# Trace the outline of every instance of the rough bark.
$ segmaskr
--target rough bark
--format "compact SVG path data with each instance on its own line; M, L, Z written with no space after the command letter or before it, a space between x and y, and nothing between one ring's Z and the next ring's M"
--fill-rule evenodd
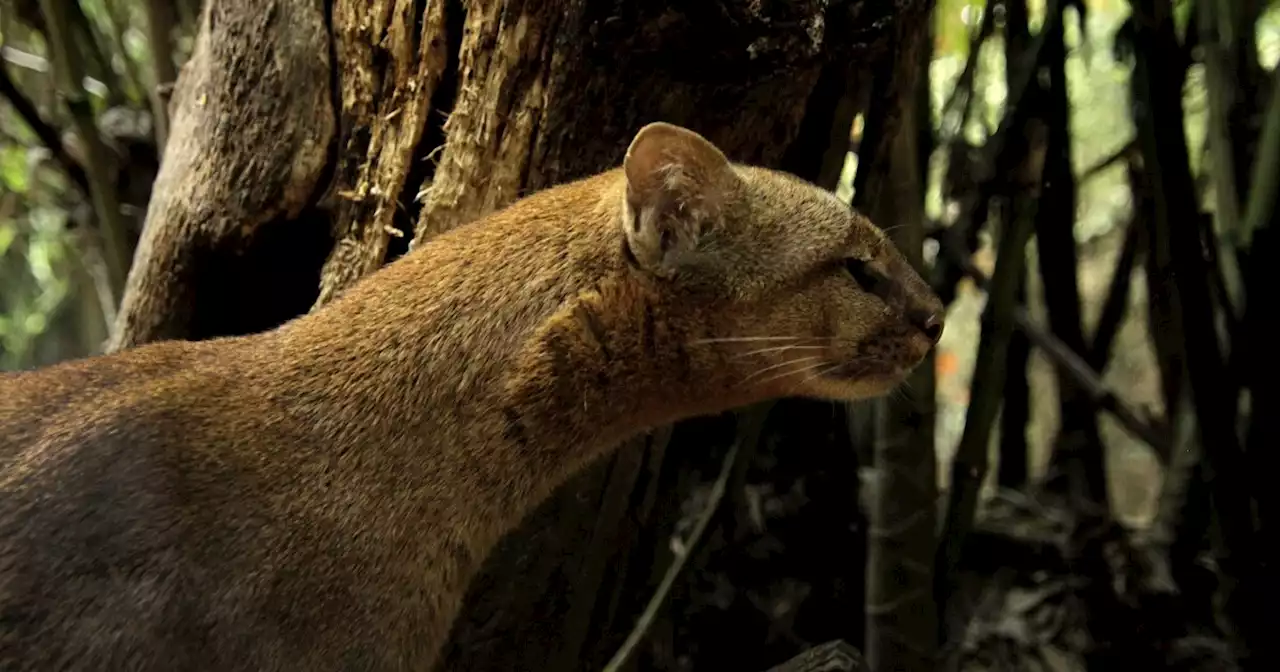
M116 348L166 338L196 338L266 329L327 300L413 244L502 207L523 194L617 165L637 128L658 119L695 128L739 161L780 165L811 130L852 114L846 100L818 82L841 63L874 64L897 15L914 0L809 0L787 3L682 1L678 3L491 0L332 0L209 0L195 50L175 89L168 146L115 337ZM607 661L648 596L633 594L660 565L673 517L689 487L689 464L733 433L711 422L712 431L678 430L672 443L637 441L567 484L500 545L473 586L439 669L587 669ZM771 447L770 460L794 452ZM822 172L818 155L810 179Z
M383 264L391 238L405 235L394 222L417 148L428 123L428 115L433 109L434 96L448 66L446 13L461 11L445 2L430 2L423 12L413 0L396 0L371 5L364 0L336 0L332 12L336 64L340 79L339 144L336 177L333 190L336 244L322 271L321 292L316 305L320 305Z
M823 63L836 49L848 49L841 14L851 10L850 3L720 3L719 7L690 2L681 7L633 2L615 3L612 7L575 0L542 3L490 2L468 11L460 57L458 96L445 126L446 140L415 231L415 244L508 203L519 195L616 165L637 126L656 118L693 126L740 161L776 164L796 134Z

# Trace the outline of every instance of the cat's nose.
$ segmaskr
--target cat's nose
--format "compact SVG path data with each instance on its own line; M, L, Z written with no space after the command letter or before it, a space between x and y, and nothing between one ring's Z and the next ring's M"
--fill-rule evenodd
M917 310L911 311L910 318L911 322L915 326L934 344L938 343L942 335L944 328L944 321L941 313L929 310Z

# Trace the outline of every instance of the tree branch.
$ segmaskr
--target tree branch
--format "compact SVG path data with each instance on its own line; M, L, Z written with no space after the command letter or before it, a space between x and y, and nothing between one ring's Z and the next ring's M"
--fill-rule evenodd
M1014 330L1006 350L1006 365L1001 404L998 454L997 485L1018 490L1027 485L1028 459L1027 429L1031 415L1031 398L1028 367L1032 347L1028 337ZM1015 165L1019 170L1012 171L1001 180L1006 183L1003 198L996 199L992 204L1003 209L998 221L1009 222L1020 206L1015 199L1025 198L1028 192L1035 192L1044 180L1035 158L1045 150L1043 146L1033 147L1024 142L1013 144L1023 159ZM1004 50L1006 63L1022 63L1032 36L1026 0L1005 0L1002 4L1004 11ZM1019 279L1014 299L1016 305L1025 305L1030 273L1024 268ZM1006 68L1005 81L1013 80L1014 72Z
M979 230L986 217L991 200L997 192L996 182L1005 171L1003 163L1013 158L1006 149L1010 135L1016 130L1020 132L1027 118L1025 103L1035 75L1049 51L1045 47L1047 34L1060 19L1057 0L1053 0L1046 11L1045 22L1041 30L1026 48L1022 62L1006 64L1010 73L1006 110L998 128L981 148L981 155L975 160L957 166L955 146L957 141L952 143L952 160L947 172L948 184L962 180L973 185L974 194L963 199L959 215L952 224L939 231L935 238L944 246L956 249L966 249L971 255L977 244ZM963 267L948 262L949 258L944 257L935 267L932 283L945 304L954 299L956 282L965 275Z
M1273 537L1280 522L1280 500L1269 478L1278 464L1275 447L1280 444L1280 418L1273 409L1280 407L1280 395L1270 373L1277 364L1277 351L1270 337L1275 316L1280 310L1280 298L1274 290L1274 271L1269 264L1280 250L1280 214L1276 208L1276 192L1280 187L1280 71L1275 72L1249 188L1246 219L1252 239L1246 289L1247 300L1238 351L1232 353L1250 391L1253 410L1247 431L1245 455L1261 529L1257 535L1263 539ZM1263 544L1263 567L1271 568L1260 576L1260 604L1273 604L1280 591L1274 568L1280 565L1280 557L1274 544ZM1274 668L1280 653L1273 644L1252 654L1258 661L1258 669Z
M997 478L997 486L1019 491L1028 485L1028 452L1027 431L1031 415L1031 392L1028 376L1028 367L1032 346L1025 334L1017 330L1011 337L1006 353L1006 370L1002 393L1003 399L1000 417ZM1028 274L1024 268L1015 300L1018 305L1025 305Z
M1070 126L1071 113L1066 72L1065 20L1061 18L1054 25L1043 28L1046 56L1042 62L1042 84L1034 91L1032 104L1048 129L1043 150L1045 154L1035 233L1043 298L1051 331L1063 343L1082 356L1089 353L1083 331L1077 246L1074 234L1077 206L1077 185L1072 168ZM1079 496L1109 512L1105 457L1095 409L1073 378L1060 376L1057 380L1061 421L1050 462L1052 470L1067 476L1061 480L1073 497ZM1064 4L1056 11L1063 13L1068 5Z
M1258 562L1260 545L1254 529L1255 510L1249 494L1250 475L1238 433L1239 387L1228 377L1216 324L1216 306L1205 278L1211 273L1204 257L1204 240L1187 153L1183 99L1185 72L1168 68L1171 58L1181 49L1170 0L1145 0L1133 3L1135 16L1135 64L1131 81L1135 122L1143 151L1143 162L1151 171L1152 198L1155 205L1150 251L1159 253L1159 272L1167 276L1180 308L1180 323L1161 326L1177 333L1185 354L1185 368L1201 444L1205 450L1202 464L1220 534L1212 535L1221 571L1220 594L1224 611L1235 630L1235 643L1247 649L1268 645L1272 635L1255 616L1266 607L1255 587L1263 569Z
M124 66L127 81L130 91L130 98L136 101L138 96L146 98L146 90L136 61L128 52L125 35L128 24L127 10L120 7L120 0L106 0L106 8L112 32L113 46L118 50ZM121 16L123 10L127 15Z
M85 70L101 79L106 89L105 98L110 106L120 105L125 99L122 83L113 68L110 59L104 52L102 46L103 38L95 25L84 12L78 0L64 0L63 6L66 10L63 37L69 36L77 48L77 53Z
M1250 196L1246 204L1242 222L1243 236L1246 242L1251 241L1253 233L1265 227L1272 218L1276 209L1277 197L1276 191L1270 187L1280 182L1280 69L1273 76L1270 84L1271 98L1259 142L1256 159L1250 182Z
M1014 311L1014 324L1038 348L1045 354L1061 373L1071 378L1097 407L1113 415L1126 430L1151 446L1162 463L1167 463L1170 452L1169 442L1165 434L1139 415L1106 386L1101 377L1085 360L1055 337L1037 325L1025 308L1020 307ZM966 261L957 260L978 287L985 290L991 282L982 271Z
M155 86L150 95L152 102L157 150L163 156L169 126L167 105L161 91L170 86L176 81L177 72L173 56L173 45L172 34L174 26L173 0L151 0L147 6L147 31L154 69Z
M1106 299L1094 333L1087 360L1092 370L1102 371L1110 359L1112 346L1127 312L1130 296L1132 275L1140 252L1141 230L1135 221L1129 224Z
M974 380L963 433L952 463L950 492L943 530L935 562L935 599L942 605L951 592L965 540L974 523L980 489L988 467L988 449L992 428L999 409L1006 368L1005 352L1015 325L1016 295L1026 263L1026 247L1033 233L1038 198L1032 193L1012 200L1018 207L1008 220L999 239L995 270L990 285L988 301L981 317L981 330L976 357ZM1036 124L1029 124L1028 129L1036 128Z
M66 151L61 142L60 134L41 117L38 111L28 98L17 88L16 84L9 76L5 68L0 63L0 96L8 100L18 115L50 152L55 160L61 165L71 181L87 198L90 194L89 186L84 170Z
M1094 178L1102 172L1124 161L1139 151L1138 141L1135 137L1109 155L1082 171L1077 181L1079 183L1084 183Z
M983 21L971 37L968 54L962 72L942 108L942 120L945 125L949 116L958 115L953 135L960 135L966 122L968 121L972 107L974 82L978 68L981 48L986 41L994 33L996 11L983 11ZM961 106L960 111L956 110L957 105Z

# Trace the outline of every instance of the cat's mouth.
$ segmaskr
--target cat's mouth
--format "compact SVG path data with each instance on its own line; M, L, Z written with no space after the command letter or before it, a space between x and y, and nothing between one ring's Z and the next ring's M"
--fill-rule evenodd
M895 386L903 382L926 358L931 348L911 348L907 351L900 351L891 356L869 357L859 357L828 369L824 377L835 382L847 384L870 384L874 386Z
M874 382L898 384L927 359L934 346L934 342L924 334L908 326L894 324L861 343L853 353L841 364L831 369L829 377L847 383Z
M872 361L856 360L829 367L820 376L810 380L808 384L803 386L806 393L825 399L850 401L878 397L889 393L904 383L914 366L896 362L880 360Z
M845 382L854 383L873 381L902 380L914 369L918 362L908 363L885 361L866 361L861 360L841 364L828 373L827 377Z
M921 334L903 334L895 332L882 338L868 339L850 352L842 347L819 355L805 355L795 358L782 357L745 376L744 383L767 387L777 384L791 391L817 395L824 398L841 398L854 399L883 394L904 383L910 374L925 360L934 345ZM790 350L793 346L777 346L771 350Z

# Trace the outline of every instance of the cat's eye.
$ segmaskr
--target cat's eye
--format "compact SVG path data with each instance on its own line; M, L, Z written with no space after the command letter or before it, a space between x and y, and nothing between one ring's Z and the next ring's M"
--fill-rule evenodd
M865 261L854 258L847 258L845 261L845 268L862 289L869 293L876 293L880 279L880 275L870 268L869 264Z

